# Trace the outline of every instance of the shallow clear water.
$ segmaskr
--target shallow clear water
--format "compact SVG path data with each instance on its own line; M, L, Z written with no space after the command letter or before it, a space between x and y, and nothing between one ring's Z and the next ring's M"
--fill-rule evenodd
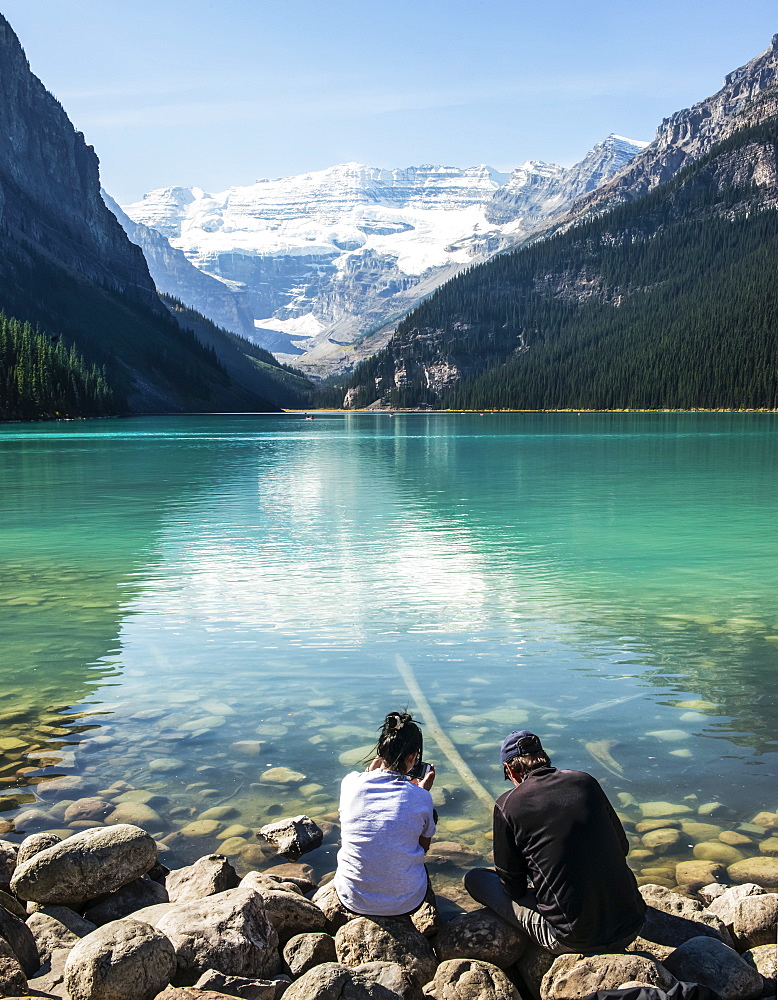
M711 821L728 829L777 804L775 735L778 650L777 416L772 414L356 414L319 415L311 422L296 416L205 416L0 427L0 657L0 820L23 819L5 837L40 828L75 829L66 805L96 791L113 801L128 790L149 792L145 825L166 841L171 864L224 847L246 867L260 860L251 830L283 813L334 820L339 777L366 751L386 710L415 703L397 667L398 654L407 662L444 731L490 794L504 790L495 752L505 731L526 726L538 731L558 765L590 770L632 820L641 818L630 801L668 800L693 817L699 804L718 799L727 809ZM439 840L456 841L473 856L488 856L489 813L428 736L425 756L438 765ZM337 830L311 859L319 874L332 868ZM281 785L260 778L280 765L306 776ZM691 856L692 833L661 864ZM192 829L192 821L216 806L219 815Z

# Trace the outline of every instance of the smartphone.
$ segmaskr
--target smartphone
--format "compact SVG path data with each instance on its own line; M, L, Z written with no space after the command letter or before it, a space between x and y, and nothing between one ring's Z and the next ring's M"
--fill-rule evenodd
M431 769L431 765L429 763L422 761L418 761L407 773L408 777L417 780L423 779Z

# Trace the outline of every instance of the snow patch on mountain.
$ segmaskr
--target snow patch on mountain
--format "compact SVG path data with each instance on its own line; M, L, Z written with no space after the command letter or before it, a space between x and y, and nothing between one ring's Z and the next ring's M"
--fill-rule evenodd
M585 159L571 168L529 160L508 175L483 164L466 168L426 165L389 170L352 162L286 178L267 179L214 194L199 188L170 187L147 193L140 201L123 207L130 219L162 234L196 268L233 289L253 317L257 342L283 353L278 344L288 343L290 352L315 350L319 370L329 342L340 347L410 308L419 297L463 267L490 257L623 167L645 145L612 135L592 149Z

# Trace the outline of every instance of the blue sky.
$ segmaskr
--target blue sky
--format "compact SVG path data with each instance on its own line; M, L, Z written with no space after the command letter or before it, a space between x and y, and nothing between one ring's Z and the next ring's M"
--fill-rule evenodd
M766 48L778 27L776 0L747 0L742 6L719 0L553 2L546 0L395 0L390 4L360 0L1 0L0 8L20 38L34 71L57 97L100 156L104 186L123 204L151 189L176 184L214 191L260 179L304 172L351 160L383 167L430 163L465 166L483 162L507 171L529 158L571 164L609 132L650 140L660 119L718 90L725 74Z

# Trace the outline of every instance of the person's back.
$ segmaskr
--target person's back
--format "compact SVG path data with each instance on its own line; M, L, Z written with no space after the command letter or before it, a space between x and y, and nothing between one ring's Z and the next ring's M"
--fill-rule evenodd
M415 784L404 775L382 770L348 774L342 783L340 807L342 846L339 852L335 886L341 901L354 912L372 915L394 915L409 912L419 905L427 890L427 876L424 864L425 852L419 841L420 835L431 836L434 830L431 793Z
M494 865L510 896L518 901L527 889L527 877L533 882L538 912L551 924L558 940L571 949L603 950L637 933L643 921L645 908L634 878L624 859L629 847L623 829L600 785L591 775L577 771L559 770L551 766L537 768L497 800L494 818Z

